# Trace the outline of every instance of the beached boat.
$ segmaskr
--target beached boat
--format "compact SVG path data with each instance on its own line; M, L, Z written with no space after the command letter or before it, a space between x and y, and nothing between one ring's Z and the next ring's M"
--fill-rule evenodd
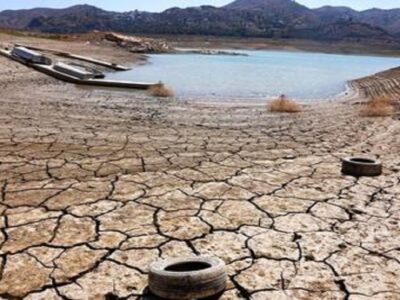
M92 73L82 69L63 63L52 64L50 59L50 64L48 64L48 58L39 53L30 53L19 50L13 51L17 48L22 48L20 47L16 47L12 50L0 49L0 55L4 56L8 58L23 64L54 78L67 82L82 85L105 87L123 88L132 89L148 89L159 84L159 83L134 82L130 81L123 81L99 79L99 74ZM16 53L25 53L21 56Z
M42 64L49 65L52 63L51 59L37 52L24 47L14 47L12 51L11 50L11 55L18 57L28 62L39 64Z

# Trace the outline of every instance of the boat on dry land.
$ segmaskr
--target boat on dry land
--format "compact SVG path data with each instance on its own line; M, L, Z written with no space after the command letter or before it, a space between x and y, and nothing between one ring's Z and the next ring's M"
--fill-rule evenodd
M106 62L104 61L88 57L75 54L67 52L51 49L39 47L32 46L28 45L16 44L17 47L23 47L27 49L35 50L43 52L48 52L58 56L73 59L79 60L112 69L116 71L126 71L130 70L130 68L125 66L119 65L115 63Z
M136 82L128 81L110 80L98 79L98 74L91 72L63 63L57 63L53 64L49 58L39 53L24 47L19 46L11 50L0 49L0 55L1 55L30 67L36 70L60 80L71 83L83 85L123 88L140 89L148 89L157 84L157 83Z

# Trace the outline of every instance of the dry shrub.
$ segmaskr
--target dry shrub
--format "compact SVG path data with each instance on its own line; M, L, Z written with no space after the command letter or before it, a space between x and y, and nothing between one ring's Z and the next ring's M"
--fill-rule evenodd
M374 97L366 103L364 107L361 110L361 115L367 117L385 117L390 116L394 113L394 108L391 100L385 97Z
M301 111L301 106L293 100L289 99L285 95L281 95L280 97L268 103L267 107L269 111L274 112L275 112L296 113Z
M150 88L149 90L152 96L159 97L173 97L174 95L173 91L162 83L159 83L151 87Z

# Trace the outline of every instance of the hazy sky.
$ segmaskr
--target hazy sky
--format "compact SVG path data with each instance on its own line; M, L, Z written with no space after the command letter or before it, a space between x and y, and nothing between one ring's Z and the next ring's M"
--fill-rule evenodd
M0 0L0 10L29 8L36 7L53 7L57 8L86 3L100 7L108 10L121 11L127 11L136 9L150 11L161 11L171 7L178 6L183 7L205 5L205 4L219 6L232 2L234 0L112 0L56 0ZM361 10L374 7L385 8L400 8L400 0L315 0L298 0L298 2L311 7L318 7L326 5L345 6L350 6L356 9Z

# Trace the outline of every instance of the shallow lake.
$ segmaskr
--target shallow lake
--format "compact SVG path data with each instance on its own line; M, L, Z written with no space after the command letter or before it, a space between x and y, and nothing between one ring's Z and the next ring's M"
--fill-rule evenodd
M106 78L124 80L156 82L161 80L173 89L177 96L192 98L200 98L205 100L214 98L235 100L244 99L263 99L285 94L291 97L304 100L323 99L328 99L345 91L346 81L368 75L394 67L400 66L400 58L372 56L343 55L299 52L271 51L238 51L249 56L213 55L187 54L172 54L150 55L149 63L141 66L134 66L131 71L108 74Z

